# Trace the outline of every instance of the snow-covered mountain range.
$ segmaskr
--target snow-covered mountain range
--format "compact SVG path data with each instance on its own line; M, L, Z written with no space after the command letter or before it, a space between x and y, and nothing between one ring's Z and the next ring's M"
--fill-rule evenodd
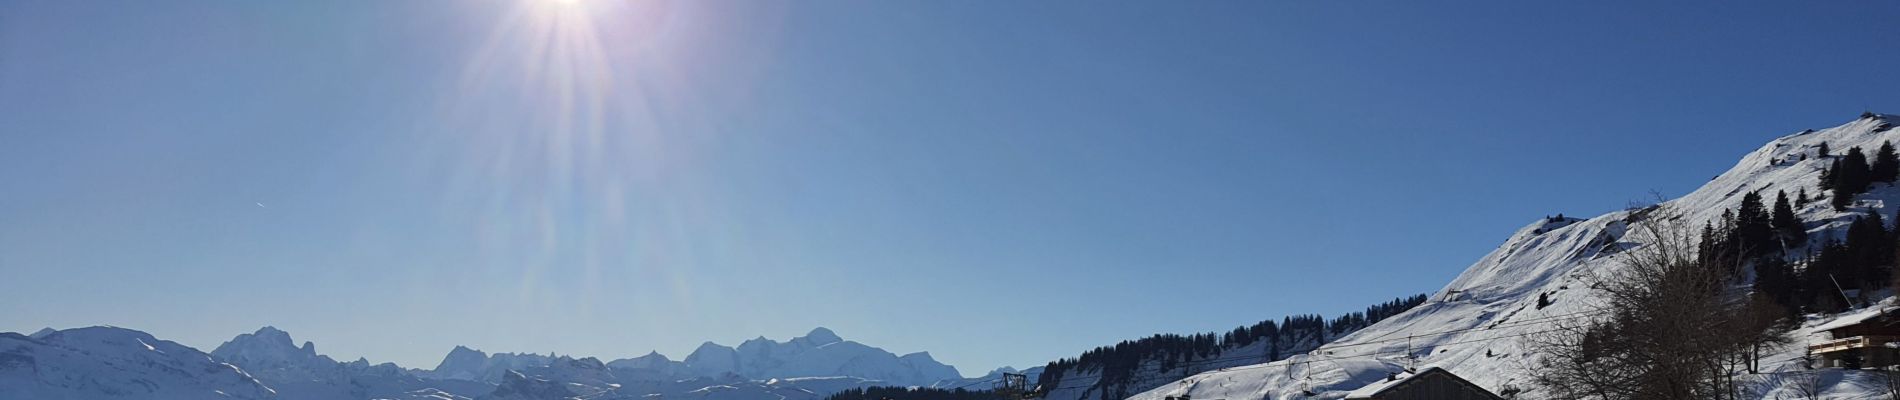
M276 394L263 383L236 367L216 360L201 351L134 330L111 327L91 327L55 331L43 330L30 336L0 332L0 399L78 400L117 399L185 400L190 399L273 399Z
M676 365L700 376L731 374L759 378L781 378L847 376L879 380L893 385L912 386L928 385L941 380L962 378L955 368L936 361L926 351L899 356L881 349L842 339L830 330L822 327L783 343L760 337L745 341L736 348L728 347L709 342L705 343Z
M928 353L920 352L900 356L882 349L843 339L830 330L820 327L805 335L781 342L761 337L745 341L735 348L707 341L682 360L676 361L656 352L637 357L610 361L603 364L621 373L652 379L674 379L735 376L762 380L825 377L849 377L902 386L927 386L940 381L963 378L954 367L935 361ZM464 347L455 347L436 368L424 375L436 378L470 380L500 383L505 371L547 366L559 362L561 358L553 355L505 353L490 354Z
M731 400L814 400L844 389L872 386L921 386L965 380L953 367L936 362L926 353L900 355L842 338L824 327L783 343L762 338L747 341L736 348L707 343L683 361L673 361L658 353L610 362L567 356L505 353L491 354L457 345L433 370L404 369L392 363L373 364L366 360L340 362L318 353L314 343L295 344L289 333L270 327L239 335L208 353L125 328L94 327L62 330L45 329L34 334L0 333L0 399L206 399L215 398L301 400L338 399L629 399L654 397Z
M1335 399L1408 368L1442 367L1493 391L1523 390L1520 398L1543 398L1529 383L1528 372L1537 356L1524 338L1551 330L1555 324L1587 315L1600 294L1590 286L1621 269L1614 250L1641 244L1624 234L1643 222L1641 207L1584 219L1544 217L1526 225L1419 306L1311 351L1280 361L1220 368L1179 379L1130 398L1134 400L1160 400L1173 395L1203 399ZM1689 194L1660 204L1698 226L1737 206L1747 192L1815 191L1821 172L1831 161L1817 152L1824 144L1838 150L1859 147L1870 151L1889 141L1900 143L1900 133L1892 129L1896 116L1870 114L1834 128L1804 131L1777 139L1744 156L1736 165ZM1851 221L1871 210L1893 216L1900 189L1888 183L1875 183L1844 210L1837 211L1824 202L1813 202L1795 210L1806 226L1811 243L1840 238ZM1766 360L1771 372L1750 378L1759 380L1760 398L1804 398L1785 372L1803 369L1800 360L1806 343L1818 340L1813 327L1841 316L1815 315L1795 332L1796 341ZM1885 386L1877 383L1871 372L1828 370L1818 380L1823 399L1858 399L1884 396ZM1074 396L1052 396L1051 400L1073 400ZM1551 303L1539 308L1540 296Z
M314 343L305 342L300 346L296 346L288 333L269 326L252 333L239 335L215 349L209 354L212 358L236 366L275 391L279 400L366 399L390 399L411 397L416 394L435 396L445 395L468 397L493 390L493 384L478 381L430 379L391 363L372 364L364 359L348 362L339 362L317 353Z

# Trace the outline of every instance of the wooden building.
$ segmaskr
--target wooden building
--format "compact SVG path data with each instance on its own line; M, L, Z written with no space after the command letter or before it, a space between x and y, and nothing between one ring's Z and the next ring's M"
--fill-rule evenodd
M1394 376L1371 384L1349 393L1345 399L1386 400L1503 400L1503 398L1446 370L1436 367L1432 367L1404 376Z
M1818 331L1826 331L1832 339L1808 346L1809 353L1819 358L1820 367L1828 367L1854 369L1867 368L1887 368L1900 362L1900 339L1900 308L1885 308L1876 310L1865 310L1859 313L1842 317L1834 321L1815 328Z

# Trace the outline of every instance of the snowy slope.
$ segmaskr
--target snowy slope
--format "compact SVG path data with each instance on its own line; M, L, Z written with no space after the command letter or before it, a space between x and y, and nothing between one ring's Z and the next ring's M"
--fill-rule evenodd
M0 333L0 399L80 400L101 399L260 399L275 398L271 390L234 366L214 360L203 352L137 331L111 327L90 327L37 333L32 337L11 333Z
M1311 350L1319 344L1316 338L1308 336L1291 339L1283 343L1273 343L1264 341L1203 356L1197 355L1187 362L1177 363L1175 368L1163 370L1159 360L1146 360L1141 363L1138 373L1126 381L1115 385L1098 385L1103 379L1101 369L1089 369L1064 371L1055 387L1046 388L1045 398L1051 400L1104 400L1121 398L1117 393L1136 393L1145 388L1154 388L1196 373L1227 367L1255 364L1268 360L1268 346L1279 346L1290 354Z
M1328 344L1312 352L1271 363L1233 367L1197 374L1131 397L1137 400L1159 400L1166 396L1186 395L1203 399L1257 399L1338 398L1409 366L1444 368L1496 392L1511 387L1530 389L1524 370L1533 363L1523 338L1554 328L1554 323L1585 317L1595 295L1589 286L1619 268L1614 252L1636 244L1624 235L1642 216L1639 210L1624 210L1586 219L1541 219L1526 226L1433 295L1428 303ZM1889 116L1868 115L1837 127L1784 136L1744 156L1736 165L1692 193L1663 204L1697 224L1718 218L1724 209L1736 208L1745 192L1759 190L1770 200L1778 189L1793 193L1802 188L1817 196L1818 175L1830 160L1815 157L1815 148L1825 141L1837 156L1856 146L1870 154L1885 141L1900 142L1900 132L1887 129ZM1893 216L1891 204L1900 199L1900 191L1885 183L1877 183L1845 212L1836 212L1819 200L1796 210L1817 242L1824 234L1839 237L1853 217L1871 208ZM1865 377L1833 370L1822 385L1836 398L1867 398ZM1804 343L1796 343L1775 359L1777 369L1792 370ZM1766 385L1785 394L1788 382L1769 374ZM1542 309L1536 307L1540 293L1555 303ZM1808 338L1809 329L1796 333ZM1524 396L1537 399L1535 390Z

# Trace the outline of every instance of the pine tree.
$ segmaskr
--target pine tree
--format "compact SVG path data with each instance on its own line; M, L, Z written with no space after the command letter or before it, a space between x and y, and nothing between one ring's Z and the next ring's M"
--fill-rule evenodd
M1824 168L1820 173L1818 186L1822 191L1831 190L1836 186L1837 178L1836 171L1841 170L1841 160L1835 159L1831 161L1829 166Z
M1776 201L1771 213L1770 224L1776 232L1780 243L1780 248L1794 247L1805 243L1806 237L1806 229L1802 222L1796 217L1785 191L1778 191Z
M1871 172L1865 156L1857 146L1849 149L1848 153L1836 162L1836 166L1827 172L1825 181L1830 185L1834 193L1830 204L1837 210L1844 210L1847 206L1852 204L1854 196L1864 192L1871 181Z
M1769 257L1761 260L1754 265L1756 276L1754 287L1757 291L1767 295L1778 303L1788 307L1796 305L1796 277L1788 264L1781 257Z
M1741 251L1743 256L1750 258L1777 252L1781 247L1771 224L1771 216L1763 203L1763 199L1758 192L1749 192L1743 196L1741 203L1734 216L1733 229L1734 244Z
M1818 146L1817 156L1822 157L1826 157L1830 156L1830 151L1828 143L1822 141Z
M1870 211L1864 217L1856 219L1849 227L1844 245L1843 271L1840 278L1843 285L1852 285L1864 289L1875 289L1885 287L1892 254L1892 240L1884 225L1884 220L1878 212Z
M1805 188L1801 188L1798 192L1797 197L1795 201L1795 206L1800 207L1805 207L1810 201L1810 200L1806 193Z
M1821 311L1830 312L1837 312L1847 307L1841 299L1835 281L1844 287L1850 287L1858 281L1852 273L1855 269L1847 268L1848 260L1851 256L1846 246L1829 239L1821 248L1819 252L1809 260L1800 277L1803 284L1802 296L1810 301L1812 306Z
M1890 142L1884 142L1877 151L1874 159L1870 165L1870 180L1876 182L1893 182L1900 174L1900 154L1896 154L1895 149Z
M1847 189L1853 194L1858 194L1864 192L1867 185L1871 183L1871 174L1869 162L1867 158L1860 148L1854 147L1849 149L1848 153L1843 157L1841 169L1835 172L1838 176L1836 189Z
M1848 194L1841 190L1836 190L1834 195L1829 199L1831 207L1837 211L1844 211L1847 207L1853 203L1853 199L1852 194Z
M1705 224L1698 246L1697 262L1701 265L1710 268L1720 268L1729 273L1727 269L1738 264L1737 239L1735 224L1736 218L1734 210L1724 209L1722 215L1714 222Z
M1862 276L1866 281L1866 287L1870 290L1884 288L1890 285L1892 266L1895 260L1894 237L1893 232L1887 229L1884 220L1877 209L1869 209L1867 221L1869 234L1874 236L1870 241L1870 247L1861 250L1861 257L1866 269Z

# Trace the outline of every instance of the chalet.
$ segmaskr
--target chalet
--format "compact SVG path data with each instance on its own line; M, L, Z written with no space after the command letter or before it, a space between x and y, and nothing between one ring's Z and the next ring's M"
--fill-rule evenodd
M1831 322L1815 328L1816 331L1826 331L1832 339L1808 346L1809 353L1820 358L1823 367L1833 367L1851 369L1888 367L1900 363L1900 323L1900 308L1890 307L1886 308L1865 310L1859 313L1839 318Z
M1359 399L1374 400L1503 400L1503 398L1446 370L1436 367L1430 367L1418 372L1403 376L1395 375L1353 391L1345 397L1349 400Z

